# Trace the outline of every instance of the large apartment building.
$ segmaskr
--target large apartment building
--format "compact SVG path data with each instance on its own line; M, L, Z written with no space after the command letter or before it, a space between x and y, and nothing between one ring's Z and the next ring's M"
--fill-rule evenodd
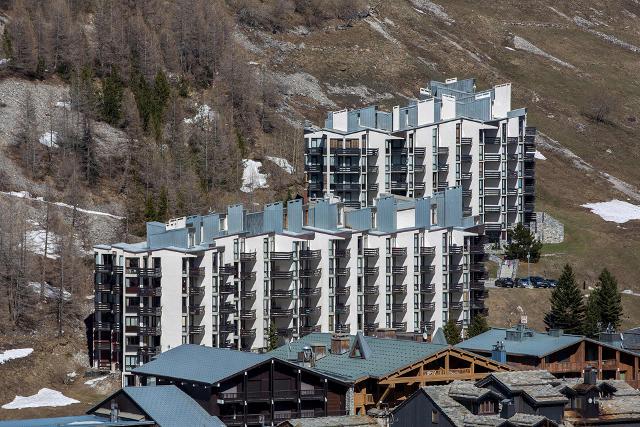
M322 199L306 205L300 199L266 205L261 212L247 212L242 205L230 206L225 214L184 217L164 223L147 223L147 240L137 244L99 245L95 247L95 280L94 361L96 367L129 371L158 353L185 343L253 350L267 348L271 329L282 341L314 332L372 333L380 327L428 336L449 319L454 319L463 330L475 314L486 311L483 304L485 277L482 227L473 217L462 217L462 189L458 187L428 197L413 199L391 196L380 197L372 207L354 209L330 199Z
M503 84L477 93L474 79L460 80L450 79L443 83L432 80L428 89L420 89L420 99L404 107L395 106L392 112L384 112L373 106L352 110L329 112L323 128L305 126L305 167L309 198L313 200L330 196L339 197L347 206L358 207L373 206L380 194L394 194L416 198L421 198L450 187L459 186L463 192L462 208L465 215L479 216L492 240L506 240L508 230L518 223L527 225L534 220L535 183L534 162L536 129L528 126L526 108L511 109L511 84Z

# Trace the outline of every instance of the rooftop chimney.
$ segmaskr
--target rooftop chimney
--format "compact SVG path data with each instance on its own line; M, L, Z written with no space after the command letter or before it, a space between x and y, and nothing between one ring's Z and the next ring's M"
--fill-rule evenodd
M550 336L557 337L561 337L563 334L563 329L559 329L553 328L551 329L549 329L548 334Z
M397 333L396 329L392 328L378 328L375 332L375 336L376 338L387 339L396 339L397 337Z
M500 418L504 419L508 419L515 415L516 411L516 408L513 401L508 399L504 399L501 403Z
M326 356L327 349L325 344L317 343L311 343L311 345L310 346L314 355L315 360L319 360L322 358Z
M341 334L337 333L332 336L331 341L331 353L339 355L344 354L348 352L350 347L350 338L348 334Z
M584 383L590 385L596 385L597 371L590 366L587 366L584 371Z
M491 358L496 361L500 363L506 363L506 355L507 357L506 351L504 347L504 343L499 341L493 346L493 347L491 355Z

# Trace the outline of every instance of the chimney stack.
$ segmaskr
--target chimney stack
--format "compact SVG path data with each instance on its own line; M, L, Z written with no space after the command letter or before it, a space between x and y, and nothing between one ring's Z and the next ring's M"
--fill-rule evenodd
M504 399L501 403L500 418L504 419L508 419L514 416L516 412L516 409L513 401L508 399Z
M584 383L590 385L596 385L597 373L597 371L590 366L587 366L584 371Z
M332 336L331 341L331 353L339 355L344 354L348 352L350 347L350 338L348 334L341 334L337 333Z
M378 328L375 332L375 334L376 338L385 339L396 339L397 337L397 333L396 329L392 328Z
M317 343L311 343L311 345L310 346L313 352L315 360L319 360L324 357L326 356L326 351L327 349L325 344Z

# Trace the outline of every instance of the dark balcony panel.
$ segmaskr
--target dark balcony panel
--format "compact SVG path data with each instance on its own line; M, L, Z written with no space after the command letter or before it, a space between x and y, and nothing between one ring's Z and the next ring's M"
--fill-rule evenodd
M281 336L288 337L292 335L294 331L293 328L277 328L277 335Z
M339 156L360 156L361 152L360 148L331 148L331 152L334 153Z
M194 315L200 315L204 314L205 310L205 307L202 305L190 305L189 308L189 314Z
M350 333L350 325L341 324L337 324L335 327L335 332L338 333Z
M392 190L405 190L408 188L408 184L406 182L402 182L392 181L390 186Z
M420 323L420 328L421 330L432 331L435 329L435 321L423 321L421 322Z
M237 325L233 323L227 322L225 322L219 326L219 329L220 333L227 334L232 333L236 333L237 329Z
M377 295L379 294L379 290L378 286L364 286L364 292L362 292L366 295Z
M421 302L419 307L420 307L421 310L428 310L432 311L435 310L435 303L433 302Z
M96 302L95 305L95 311L111 311L111 305L110 303Z
M365 276L373 276L378 274L379 270L379 268L377 267L364 267L363 272Z
M254 320L256 317L256 310L241 310L240 313L240 318L243 320Z
M449 272L459 272L463 270L463 266L461 265L449 265L448 268Z
M349 274L349 270L346 268L335 268L334 271L334 275L337 276L346 276Z
M218 309L220 313L236 313L237 311L236 305L231 303L224 303L220 304Z
M424 183L422 182L418 182L414 183L414 189L417 190L424 190L426 187Z
M316 326L304 325L305 326L301 326L300 329L301 333L305 334L309 334L315 332L319 332L321 331L321 327L317 325Z
M323 166L319 164L306 164L305 166L305 170L308 172L315 173L319 173L323 172Z
M499 137L493 137L485 136L484 139L484 143L487 144L501 144L501 138Z
M393 164L389 166L391 174L392 173L406 173L408 169L407 165L403 164Z
M256 252L241 252L240 255L240 261L243 262L248 262L255 261L256 259Z
M321 270L322 269L319 268L315 269L301 269L299 272L299 276L300 278L304 278L319 277L321 274Z
M449 303L449 308L452 310L462 310L463 308L463 303L461 302L453 302Z
M425 256L434 256L435 254L436 248L432 246L424 246L420 247L420 255Z
M294 253L291 251L275 251L269 253L269 258L272 260L292 260L293 258Z
M373 183L368 185L368 190L370 191L377 192L379 187L377 183Z
M472 161L472 155L465 154L461 154L463 155L460 155L460 161L464 163L467 163Z
M240 280L245 281L251 280L255 279L256 275L256 272L254 271L242 271L240 274Z
M406 331L406 322L393 322L392 325L393 328L399 331L403 331L402 332Z
M321 294L321 288L300 288L299 293L300 297L305 297L316 296Z
M254 290L243 290L241 291L240 292L240 298L245 299L250 299L255 298L256 294L256 291Z
M205 274L205 268L203 267L192 267L194 268L190 268L188 272L188 275L192 277L203 277Z
M435 286L432 284L421 284L419 287L419 291L422 293L428 294L432 294L435 293Z
M272 317L290 317L293 315L293 311L294 310L290 309L272 308L270 313Z
M96 273L111 274L113 271L113 266L110 264L95 264L94 270Z
M324 389L318 388L314 388L316 389L306 389L300 390L300 398L304 400L324 400Z
M405 285L394 285L391 287L391 291L394 293L406 293L407 289L407 286Z
M359 173L360 171L360 166L355 165L339 165L337 166L330 166L330 170L333 172L342 173Z
M301 307L300 310L300 315L303 316L309 316L314 314L318 314L322 311L320 306L316 306L314 307Z
M421 273L431 273L435 272L435 266L431 265L421 265L419 270L420 270Z
M237 285L233 284L223 284L219 286L219 293L222 294L232 294L236 292L238 288Z
M269 275L271 279L292 279L293 277L293 272L291 271L270 271Z
M161 353L161 347L159 346L142 346L137 349L138 354L141 356L145 356L152 357L157 355Z
M282 298L289 299L293 297L293 290L292 290L291 290L271 289L270 294L271 298Z
M364 332L369 334L377 331L379 327L379 323L366 323L364 326Z
M363 311L366 313L377 313L379 310L379 306L376 304L365 304L363 307Z
M350 293L350 289L349 287L339 286L341 287L336 287L334 291L335 295L342 296L348 296Z
M464 137L460 138L460 144L463 145L468 145L472 144L472 138L468 137Z
M162 312L162 307L141 307L138 312L141 315L161 316Z
M99 283L95 285L94 288L97 292L111 292L111 285L108 283Z
M189 294L193 296L197 296L204 295L205 291L204 287L189 287Z
M426 153L426 148L424 147L415 147L413 150L415 155L418 156L424 156Z
M321 257L321 250L300 250L299 253L299 258L302 259L320 259Z
M399 312L405 312L407 307L406 303L401 303L403 304L392 304L392 308L391 306L392 311Z
M449 289L450 292L455 292L459 293L463 291L464 289L462 284L456 283L458 284L450 284L448 289Z
M392 274L401 275L403 275L407 273L407 266L393 266L392 269Z
M449 165L447 164L438 164L436 168L437 172L442 172L442 173L450 171L449 170Z
M406 256L407 254L407 248L405 247L393 247L392 249L391 247L391 252L392 256Z
M161 335L161 329L160 327L140 326L138 332L140 335L155 336Z
M460 175L461 179L464 180L471 180L472 178L472 173L470 172L462 172Z
M537 133L537 128L535 127L525 127L525 136L535 136Z
M350 311L350 307L346 305L340 304L336 304L335 307L334 312L338 314L344 314L349 312Z
M449 248L449 253L452 254L462 254L464 249L463 246L457 245L450 245Z
M233 275L237 274L237 271L235 267L227 265L228 266L220 266L218 271L219 275Z
M190 325L189 328L189 333L192 334L203 334L205 330L205 328L204 326L196 325Z
M336 184L331 184L331 189L338 191L358 191L361 189L361 185L358 183L334 183Z
M366 155L369 156L377 156L379 152L380 151L376 148L367 148L366 151Z
M254 329L241 329L240 334L241 338L255 338L256 334L256 330Z
M335 257L342 258L348 258L350 255L350 249L346 248L348 249L336 249L335 252Z

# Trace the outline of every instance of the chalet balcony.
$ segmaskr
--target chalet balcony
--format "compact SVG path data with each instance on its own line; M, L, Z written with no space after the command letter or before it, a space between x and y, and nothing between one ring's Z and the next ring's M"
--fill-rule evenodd
M365 304L363 307L364 314L365 313L377 313L379 310L379 306L376 304Z
M126 269L127 274L135 274L139 277L161 277L161 268L144 268L134 267L130 267Z
M140 287L138 290L139 297L140 296L158 297L162 295L162 291L160 287Z
M350 255L350 249L346 248L348 249L336 249L335 252L335 257L342 258L348 258Z
M408 184L406 182L402 182L392 181L390 185L390 188L393 190L405 190L408 188Z
M392 274L399 275L405 275L407 272L407 266L393 266L392 269Z
M299 293L300 297L305 297L316 296L321 294L321 288L300 288Z
M419 291L420 293L431 294L435 293L435 286L432 284L421 284L419 287Z
M406 312L407 306L407 304L406 303L402 303L400 304L392 304L391 309L392 311L397 312Z
M499 179L501 176L501 172L498 170L485 170L484 173L484 178L487 179Z
M393 328L399 331L404 332L406 331L406 322L393 322L392 325Z
M293 290L292 290L271 289L270 294L271 298L278 298L289 299L293 298Z
M228 265L226 266L220 266L218 270L219 275L233 275L237 274L237 271L235 267L233 266Z
M237 329L237 325L233 323L227 322L226 322L219 325L219 329L220 333L227 334L232 333L236 333Z
M392 256L406 256L407 254L407 248L405 247L393 247L392 249L391 247L391 252Z
M240 297L243 299L250 299L255 298L256 294L256 291L254 290L241 290L240 293Z
M140 315L149 316L161 316L162 312L162 307L140 307L138 311Z
M299 253L299 258L302 259L320 259L321 257L321 250L300 250Z
M320 306L316 306L314 307L301 307L300 310L300 315L303 316L308 316L316 314L318 314L322 311Z
M256 311L255 309L253 310L241 310L239 314L240 314L240 318L243 320L254 320L256 317Z
M407 286L405 285L393 285L391 288L392 293L406 293L407 289Z
M291 317L293 314L293 310L291 309L271 308L271 317Z
M192 335L197 335L204 334L204 326L196 325L189 325L189 333Z
M111 311L111 305L110 303L100 302L96 302L95 305L95 311Z
M500 188L492 188L488 187L484 189L484 195L489 196L498 196L502 193L501 192Z
M487 212L492 212L499 213L501 210L501 206L499 205L495 205L485 204L484 207L484 211Z
M379 255L379 249L377 248L363 248L363 255L366 257L378 257Z
M291 271L276 271L278 270L269 272L269 275L271 279L284 279L282 280L292 279L294 273Z
M364 294L367 295L377 295L379 294L379 290L378 286L364 286L363 291Z
M299 276L300 278L304 278L319 277L321 274L321 270L322 269L319 268L315 269L303 269L299 270Z
M450 302L449 305L450 310L458 310L458 311L463 309L463 303L461 302Z
M161 328L159 327L147 326L140 326L139 329L138 333L141 335L146 336L156 336L161 335Z
M294 252L290 251L275 251L269 253L269 258L272 260L292 260L294 255Z
M420 248L420 252L419 252L421 256L434 256L435 254L436 248L433 246L423 246L421 247Z
M346 305L342 304L336 304L335 307L334 312L337 314L345 314L349 312L350 311L350 307Z
M350 333L351 330L350 325L341 324L337 324L335 327L335 332L338 333Z
M305 147L305 153L307 154L316 155L320 155L324 154L324 147Z
M112 330L112 323L108 322L103 322L97 321L99 322L95 322L93 328L97 331L108 331Z
M111 350L111 344L110 340L95 340L94 339L93 344L94 349L99 350Z
M424 147L414 147L413 151L416 157L417 156L425 156L426 152L426 148Z
M256 334L256 330L254 329L244 329L244 328L240 330L240 334L241 338L255 338Z
M350 289L349 287L341 286L340 287L336 287L334 291L335 295L342 296L348 296L350 293Z
M236 292L238 288L239 287L235 284L223 284L219 286L219 293L222 294L232 294Z
M379 328L379 323L365 323L364 326L364 332L367 333L371 333L376 332Z
M319 173L323 172L323 166L319 164L305 164L305 171L313 173Z
M459 245L450 245L449 248L449 254L462 254L464 249L464 247Z
M205 268L203 267L191 267L193 268L189 268L188 273L189 276L192 277L204 277L205 275Z
M356 209L360 209L361 207L361 203L358 201L346 201L342 202L345 207L353 208Z
M305 326L301 326L300 329L301 333L305 334L309 334L315 332L319 332L321 331L321 327L317 325L316 326L304 325Z
M435 310L435 303L433 302L420 302L419 307L422 310L427 310L431 311Z
M205 307L202 305L190 305L189 308L189 314L194 315L200 315L204 314L205 310Z
M421 265L419 269L420 272L423 273L431 273L435 272L435 266L433 265Z
M240 255L240 261L243 262L251 262L256 260L256 252L241 252Z
M189 295L194 296L200 296L204 295L205 291L205 288L203 287L189 287Z
M152 357L157 355L161 353L161 347L159 346L142 346L137 349L138 354L141 356L147 356Z
M415 182L414 185L414 189L417 190L424 190L426 187L424 183L422 182Z
M314 388L316 389L308 389L300 390L300 398L304 400L324 400L324 389L318 388Z
M360 156L361 152L361 148L331 148L330 151L336 155L339 156Z
M219 305L218 311L221 313L237 313L237 308L235 304L231 303L223 303Z
M350 271L346 268L335 268L334 271L334 275L337 276L341 277L348 276L349 272Z
M366 276L373 276L378 274L379 270L379 268L377 267L364 267L363 270L363 274Z

